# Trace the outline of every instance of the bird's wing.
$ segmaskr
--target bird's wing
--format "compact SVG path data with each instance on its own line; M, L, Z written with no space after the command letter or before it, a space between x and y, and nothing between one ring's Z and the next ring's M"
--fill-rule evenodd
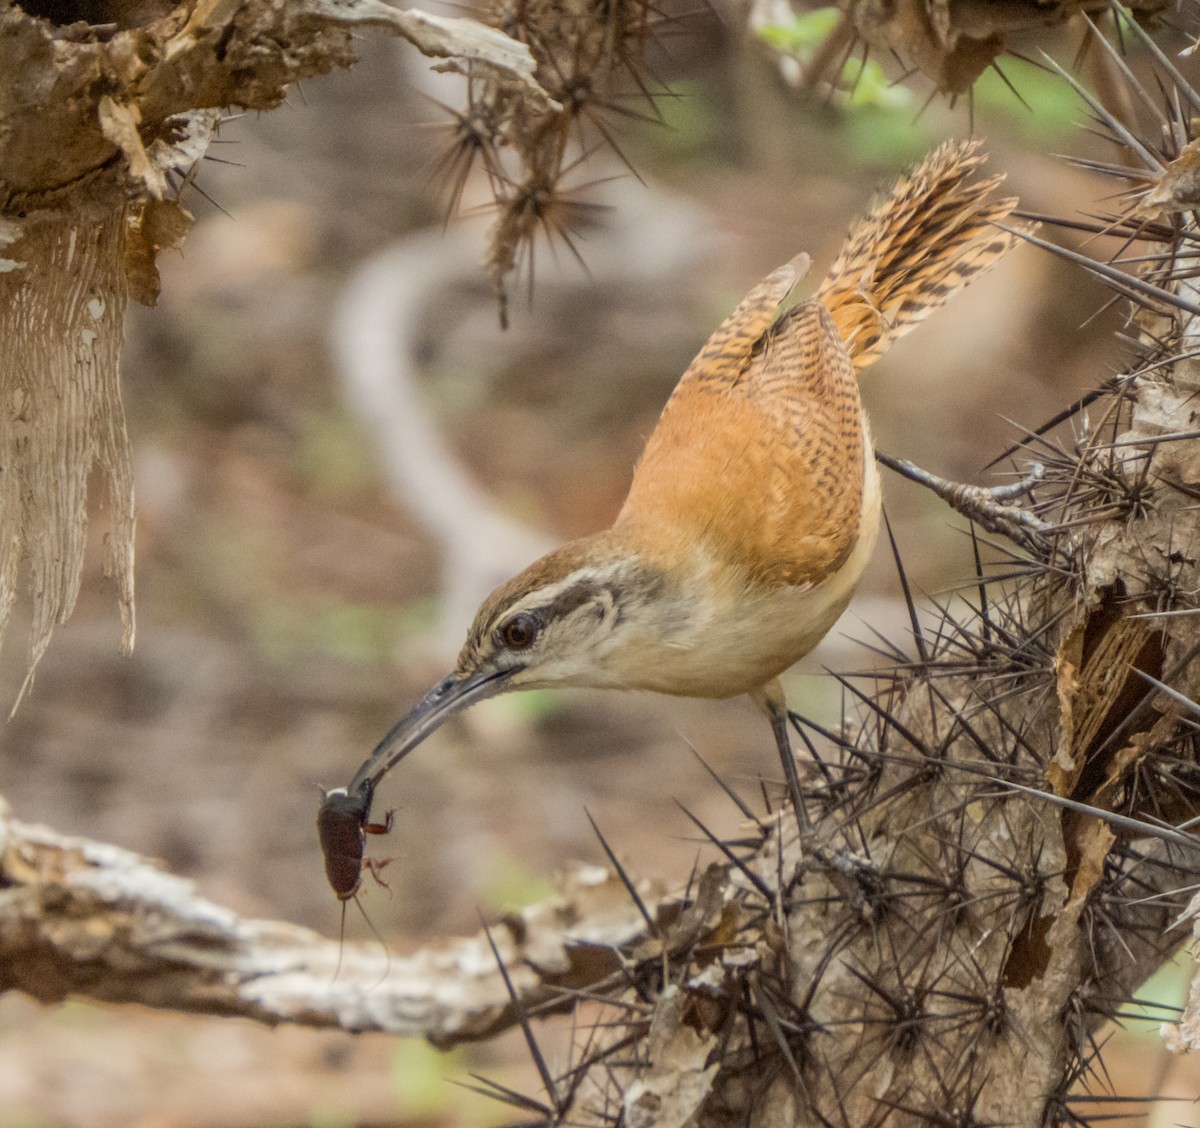
M816 581L840 567L857 541L863 500L865 451L864 422L855 367L828 311L814 300L790 309L770 330L753 353L737 389L762 415L764 440L769 443L772 459L762 476L780 495L770 499L771 528L765 532L776 547L775 579L792 583Z
M751 343L736 368L720 378L683 379L669 401L637 467L621 519L635 519L670 544L694 542L747 578L768 585L806 586L819 583L844 561L857 540L863 496L864 442L855 370L828 314L815 302L797 306ZM708 369L720 370L723 362L716 357ZM728 339L745 340L735 332Z
M802 252L788 263L776 269L748 292L735 309L712 334L685 371L677 386L677 392L695 382L723 384L736 382L740 378L754 347L759 343L774 321L780 306L795 285L809 271L810 257Z

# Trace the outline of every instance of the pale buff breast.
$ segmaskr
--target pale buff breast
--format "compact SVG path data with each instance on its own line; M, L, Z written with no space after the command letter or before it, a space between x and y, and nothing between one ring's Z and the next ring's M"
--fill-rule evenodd
M869 437L866 433L862 503L858 539L841 565L821 582L808 586L749 587L724 566L695 559L690 569L692 581L669 600L670 607L658 606L654 624L647 623L644 646L626 647L592 684L644 689L682 696L730 697L758 689L812 650L845 610L869 560L878 536L881 507L880 481Z

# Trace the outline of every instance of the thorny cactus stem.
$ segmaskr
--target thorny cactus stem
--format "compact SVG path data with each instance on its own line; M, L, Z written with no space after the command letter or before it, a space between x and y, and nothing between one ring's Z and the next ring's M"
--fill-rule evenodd
M633 1022L582 1050L550 1120L612 1122L726 1124L1035 1126L1083 1119L1071 1092L1095 1068L1097 1026L1120 1011L1132 992L1186 937L1173 927L1200 857L1193 849L1114 831L1105 822L1005 788L1007 778L1118 811L1178 821L1193 811L1200 789L1195 736L1179 703L1142 675L1161 680L1194 699L1200 697L1194 619L1156 615L1186 606L1200 583L1191 546L1200 532L1192 489L1200 486L1200 450L1195 440L1161 441L1165 430L1183 431L1200 375L1181 364L1132 376L1093 407L1100 424L1081 447L1048 460L1053 498L1038 507L1063 530L1045 560L1023 560L1021 576L1008 589L979 580L973 620L944 619L867 689L843 679L867 719L851 732L825 732L797 717L796 727L813 752L805 768L808 826L802 833L788 811L758 820L747 840L727 845L727 882L705 929L666 962L642 961L612 1004ZM1109 483L1103 497L1089 483Z
M672 19L647 0L566 0L494 0L488 18L499 30L528 46L536 63L536 78L553 101L542 105L517 100L491 76L471 74L466 113L453 113L450 145L441 162L451 184L451 207L455 207L472 164L478 158L491 183L498 215L490 233L485 263L500 302L501 323L506 325L509 277L521 268L532 290L537 240L560 245L583 264L574 239L600 208L578 197L585 185L573 174L599 146L607 146L633 175L637 175L620 148L611 122L614 117L659 119L644 61L645 48ZM632 93L645 99L641 111L628 101Z

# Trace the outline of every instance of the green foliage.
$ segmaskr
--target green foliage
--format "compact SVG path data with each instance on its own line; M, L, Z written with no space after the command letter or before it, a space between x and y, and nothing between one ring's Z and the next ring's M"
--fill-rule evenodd
M870 106L857 107L839 123L838 141L846 155L858 164L866 164L899 169L916 162L936 143L937 134L922 123L911 121L911 114Z
M482 894L489 909L498 912L513 912L547 899L555 893L555 886L547 877L532 871L511 855L501 850L492 852Z
M918 97L907 83L892 82L878 61L856 55L845 60L835 82L835 104L851 111L841 124L848 149L859 158L888 163L908 163L933 144L937 135L932 126L923 126ZM1051 72L1015 57L1005 57L998 68L988 68L976 82L971 93L974 119L988 128L999 127L1025 141L1042 146L1077 136L1081 116L1079 102L1069 87ZM758 29L759 36L769 47L808 69L839 20L839 9L826 6Z
M560 712L568 703L568 695L558 690L533 689L512 695L503 699L510 707L512 715L528 723L532 723Z
M803 61L809 58L834 29L839 19L839 11L834 5L795 15L789 22L764 25L759 30L759 34L764 41L777 50Z
M840 102L858 108L871 107L886 111L911 113L915 105L914 96L907 87L891 82L880 65L874 59L856 57L845 59L836 84ZM790 21L762 26L757 31L763 41L780 53L794 59L804 68L810 64L824 41L834 29L839 18L839 10L833 6L794 16Z
M1018 59L1006 57L1001 64L1003 76L994 69L987 70L976 82L973 89L976 116L984 121L1000 123L1022 140L1040 145L1077 138L1083 113L1079 100L1067 84L1054 74Z
M375 472L370 455L370 446L364 439L362 432L343 413L326 412L305 417L294 451L293 464L304 481L318 498L329 500L354 494L373 483Z
M318 653L355 665L365 666L385 663L390 659L395 640L404 635L404 624L412 621L411 611L343 602L333 598L316 597L287 600L281 598L271 601L263 600L253 610L251 623L256 647L270 661L285 666Z
M716 113L703 87L693 81L677 80L672 85L670 93L659 97L655 103L655 109L664 128L654 127L643 139L642 144L652 143L655 155L670 161L699 161L710 159L717 142Z
M311 1115L309 1121L310 1128L353 1128L357 1120L346 1111L327 1109L317 1109Z
M396 1096L397 1111L405 1122L444 1120L462 1100L461 1093L446 1082L461 1078L467 1070L458 1052L441 1052L424 1041L415 1039L399 1039L395 1042L391 1065L391 1077Z

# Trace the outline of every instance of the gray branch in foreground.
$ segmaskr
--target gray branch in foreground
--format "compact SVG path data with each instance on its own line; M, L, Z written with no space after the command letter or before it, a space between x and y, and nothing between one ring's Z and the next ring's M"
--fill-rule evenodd
M199 895L194 884L131 852L12 819L6 805L0 812L0 990L20 990L44 1002L58 1002L71 995L192 1012L246 1017L262 1021L426 1037L441 1045L487 1037L513 1024L516 1014L485 934L443 942L407 956L388 955L380 944L341 944L286 922L245 919ZM590 867L571 874L558 897L506 918L491 931L524 1009L550 1004L572 989L596 984L620 968L616 950L647 937L648 929L621 882L606 870Z

